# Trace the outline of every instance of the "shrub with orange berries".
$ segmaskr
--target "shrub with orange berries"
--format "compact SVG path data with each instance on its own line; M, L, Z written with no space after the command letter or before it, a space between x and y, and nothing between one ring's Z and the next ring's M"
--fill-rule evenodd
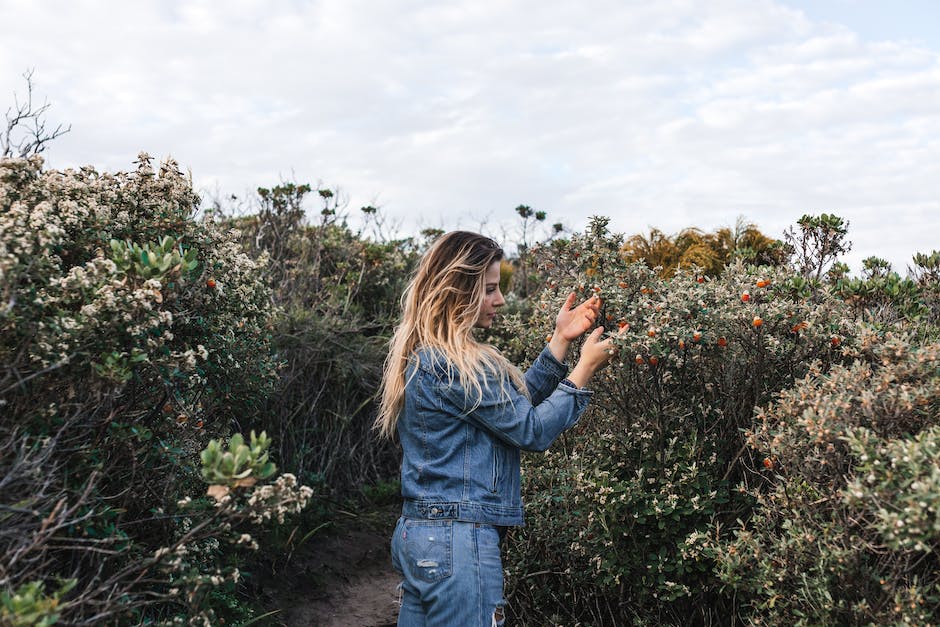
M527 504L527 528L524 544L510 541L508 590L528 624L548 624L553 620L538 608L553 606L553 590L571 590L571 599L592 599L592 604L572 600L572 616L590 617L598 624L631 623L619 600L628 595L634 608L645 607L651 615L677 607L700 589L718 589L718 573L699 569L708 559L703 542L686 542L717 521L723 530L737 520L726 512L746 512L752 502L733 489L732 483L755 466L738 452L749 450L744 435L753 425L753 411L808 371L810 362L823 369L842 356L831 350L831 337L853 337L847 304L822 293L812 301L783 289L761 291L759 300L750 294L754 286L785 285L791 279L787 268L751 268L738 262L707 282L698 270L680 268L666 280L641 263L627 264L619 253L622 240L598 220L584 234L552 243L535 254L555 264L550 276L559 286L538 294L550 313L572 288L584 299L590 294L581 260L598 261L591 282L608 294L603 307L616 320L632 321L613 337L620 353L634 358L615 358L591 384L595 392L590 421L583 421L566 441L568 449L527 460L523 495ZM540 313L515 329L519 337L533 338L533 330L551 324L549 313ZM808 321L801 334L790 334L791 319ZM531 341L524 357L532 360L543 345ZM558 499L570 504L570 511L559 511ZM591 465L573 465L575 459L591 459ZM536 583L525 575L544 571ZM599 602L605 614L595 614Z

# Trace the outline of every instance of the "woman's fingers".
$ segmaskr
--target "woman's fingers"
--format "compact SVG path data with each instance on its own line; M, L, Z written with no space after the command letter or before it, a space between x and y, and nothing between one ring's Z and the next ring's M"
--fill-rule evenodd
M572 291L567 297L563 305L563 310L567 311L573 308L577 297L576 293Z
M589 309L598 310L600 306L600 299L596 294L589 297L578 306L578 308L585 309ZM569 299L573 299L575 296L573 292L569 297Z

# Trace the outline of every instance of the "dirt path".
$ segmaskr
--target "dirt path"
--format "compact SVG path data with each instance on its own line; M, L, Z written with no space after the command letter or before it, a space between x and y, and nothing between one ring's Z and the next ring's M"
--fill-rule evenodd
M289 567L281 575L273 602L274 608L282 610L276 615L275 624L287 627L383 627L395 625L397 617L397 588L400 578L392 569L389 551L389 538L397 514L390 509L387 520L378 525L360 527L357 520L345 521L339 526L319 533L310 540L302 555L295 555Z

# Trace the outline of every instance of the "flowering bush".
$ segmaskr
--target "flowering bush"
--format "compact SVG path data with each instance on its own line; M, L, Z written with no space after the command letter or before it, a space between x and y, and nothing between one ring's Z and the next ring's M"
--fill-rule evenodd
M276 365L269 348L270 293L260 273L266 260L245 255L236 236L210 221L193 220L198 200L188 180L171 160L154 169L148 156L142 154L133 173L100 173L93 169L43 171L41 158L0 160L0 471L0 509L5 513L0 531L0 585L7 599L35 599L33 607L47 607L69 625L150 621L178 616L212 616L210 597L180 582L233 582L220 565L228 549L219 543L238 522L276 502L297 502L296 486L284 486L282 496L259 495L258 505L217 507L203 497L184 514L177 501L200 493L198 454L212 435L229 433L233 416L250 420L276 379ZM69 594L55 579L74 582Z
M881 336L869 330L860 335L850 364L836 366L824 374L815 369L757 416L755 427L748 434L748 443L769 460L760 480L743 487L756 501L751 518L735 526L734 535L695 538L718 563L721 579L739 600L742 617L755 624L929 624L937 621L940 586L938 571L940 474L937 469L937 451L940 438L940 344L916 345L909 334Z
M625 262L621 238L608 234L605 221L597 218L585 235L554 242L542 252L542 266L548 277L532 318L517 328L518 341L508 348L533 359L546 339L532 329L551 329L551 318L568 291L602 297L601 321L617 335L618 356L595 378L592 409L577 428L544 456L528 456L523 475L528 527L511 541L509 586L517 613L531 624L583 622L621 624L632 620L678 622L714 620L729 613L731 601L722 594L711 556L702 551L695 538L750 512L754 497L734 488L752 472L763 472L762 460L742 434L752 423L753 411L810 369L825 371L855 340L846 305L826 292L809 290L792 271L782 267L756 267L733 264L715 279L680 269L668 280L642 264ZM555 616L541 613L551 607Z

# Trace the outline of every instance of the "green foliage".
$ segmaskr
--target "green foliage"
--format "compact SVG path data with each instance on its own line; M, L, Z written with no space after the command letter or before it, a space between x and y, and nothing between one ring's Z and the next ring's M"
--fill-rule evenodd
M862 428L848 434L847 441L851 449L850 453L858 462L854 469L854 478L848 482L843 494L849 505L871 510L875 516L871 523L871 529L882 544L895 551L911 550L917 553L926 553L929 547L940 546L940 468L936 465L940 455L940 426L934 425L912 437L885 440L870 429ZM926 404L929 400L922 397L919 402Z
M932 251L929 255L922 253L916 253L913 257L915 267L913 272L915 280L922 284L940 284L940 251Z
M233 418L249 421L256 415L275 382L278 363L270 351L271 293L262 280L265 259L246 256L235 236L213 222L192 219L199 201L189 181L171 160L154 169L148 156L142 154L134 172L100 173L89 167L78 170L43 171L41 158L0 160L0 401L0 512L0 588L11 600L24 585L68 576L78 581L56 610L64 624L150 623L176 616L217 618L208 589L239 579L228 559L240 549L241 526L276 520L304 505L310 495L291 478L260 486L251 504L239 494L217 507L202 496L198 454L212 437L228 435Z
M258 437L252 430L249 444L245 444L243 436L238 432L232 436L226 451L219 440L211 439L200 455L202 466L202 476L205 481L213 484L236 485L248 479L257 480L267 479L276 472L275 464L269 461L267 450L272 442L263 431Z
M193 248L185 250L171 237L165 236L160 243L149 243L142 246L130 241L110 240L111 258L115 265L119 274L132 274L145 279L159 279L172 274L176 276L189 276L198 270L197 250Z
M884 624L936 622L940 590L937 574L937 501L938 349L931 297L938 288L926 267L914 279L902 280L880 259L869 259L865 278L852 279L835 263L823 283L819 270L846 248L844 222L832 215L801 220L813 261L797 257L794 268L731 264L716 278L694 269L662 275L643 265L629 263L631 250L597 218L585 235L554 242L538 253L545 286L527 316L523 307L513 327L495 335L507 353L529 361L541 350L552 316L568 291L602 297L602 323L617 334L618 357L594 379L592 407L578 426L544 455L525 457L523 485L528 527L510 536L507 586L517 618L530 624L706 624L731 620L752 624Z
M840 277L831 282L830 288L842 298L852 305L856 318L863 319L885 329L904 323L916 322L920 318L928 317L930 313L926 298L928 292L925 287L913 279L900 277L885 260L873 257L865 259L862 278Z
M0 593L0 624L12 627L48 627L57 623L60 617L59 606L61 600L77 583L77 579L69 579L62 582L58 590L49 595L45 594L45 584L41 581L36 581L25 583L11 593L4 591Z
M797 228L790 228L785 233L786 248L793 257L798 271L806 278L821 279L827 267L835 261L838 257L851 249L851 242L847 239L848 229L848 222L836 215L823 213L817 216L806 214L797 221Z
M361 486L361 492L364 498L370 503L376 506L400 502L401 488L400 480L396 479L378 481L376 484L366 484Z
M926 624L936 622L940 590L938 563L938 471L936 461L940 415L940 344L914 345L910 334L880 336L869 329L860 333L849 364L834 366L827 374L814 370L757 415L747 441L766 460L738 486L755 500L753 514L734 524L731 537L715 528L709 537L697 541L716 561L720 577L739 603L739 613L745 622L773 625L862 624Z
M616 338L618 357L595 378L593 408L571 435L545 455L526 458L524 496L527 506L527 528L511 542L509 586L521 616L534 625L553 620L540 609L564 607L564 621L621 624L643 617L672 622L715 620L731 611L731 601L723 597L711 558L698 549L697 538L718 522L726 525L751 510L753 498L733 488L757 464L742 434L752 423L753 411L814 366L817 370L843 358L843 349L852 343L853 327L845 304L824 291L794 289L794 276L786 268L731 265L717 279L683 269L666 279L642 263L628 263L622 251L622 238L607 233L605 221L595 220L585 235L553 243L541 252L542 266L550 274L532 318L514 330L525 342L523 353L531 360L545 344L539 330L549 328L558 305L572 289L582 299L593 293L602 297L601 320L610 331L621 329Z
M258 417L245 425L268 432L277 443L276 455L282 467L294 470L305 482L321 481L331 490L342 492L356 489L360 484L384 480L393 475L398 466L397 446L377 439L371 428L374 417L374 396L381 374L387 342L399 312L399 300L420 246L411 240L375 241L351 230L345 223L338 195L329 190L316 191L324 210L313 224L305 219L304 202L314 189L309 185L285 184L269 189L259 189L260 207L258 214L236 220L243 246L253 257L270 259L264 269L279 313L272 322L271 336L275 351L284 364L276 387ZM379 220L378 210L363 212L372 220Z
M911 278L915 281L920 289L920 295L927 312L924 318L926 323L932 327L934 332L933 337L936 338L940 337L940 251L932 251L930 255L919 253L913 255L914 267L910 269Z
M286 521L310 503L313 481L321 492L357 490L367 502L380 506L396 498L397 448L373 436L374 395L404 286L421 250L441 233L431 228L418 239L369 239L347 227L340 193L292 183L257 190L258 213L220 224L192 219L199 200L172 161L155 170L142 154L136 172L44 171L38 158L0 162L0 623L25 624L251 620L242 574L275 555L248 562L241 554L266 538L280 543L286 556L324 525L325 511L293 528ZM781 246L742 221L733 229L624 239L597 218L586 233L562 239L560 224L536 246L533 232L546 213L519 205L522 234L517 258L501 265L501 286L513 286L505 312L508 323L481 334L519 363L535 358L568 291L603 298L601 321L615 337L619 355L595 380L591 411L545 455L526 455L523 480L528 526L509 535L507 592L518 619L527 624L705 624L734 621L756 624L936 623L940 601L938 512L940 253L915 256L910 279L901 279L884 260L869 258L859 279L835 259L848 248L846 223L835 215L804 216L787 237L795 267L784 266ZM316 223L307 222L305 203L311 196L321 206ZM365 206L363 215L380 227L380 210ZM44 591L57 577L70 577L56 592ZM273 459L296 474L276 475Z

